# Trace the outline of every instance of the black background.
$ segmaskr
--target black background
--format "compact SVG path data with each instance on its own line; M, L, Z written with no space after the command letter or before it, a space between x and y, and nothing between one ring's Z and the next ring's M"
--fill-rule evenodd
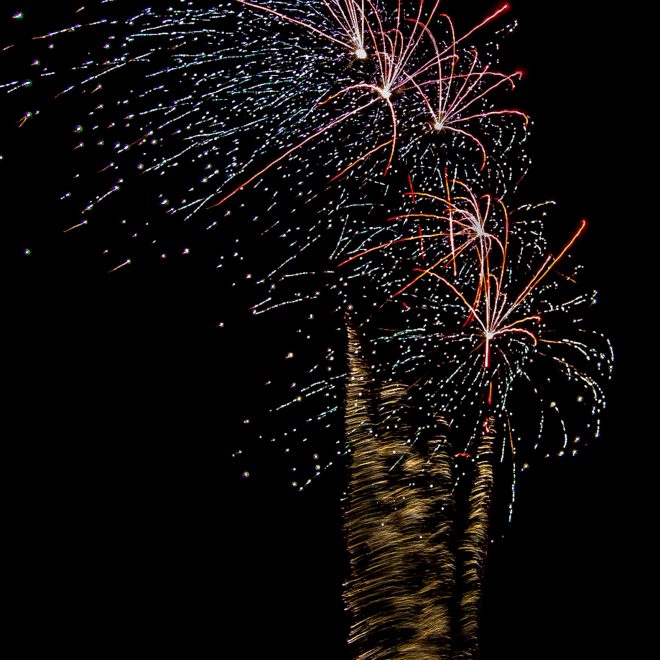
M223 657L343 658L347 624L341 601L341 579L345 575L340 506L341 475L329 473L301 496L288 488L277 463L257 466L258 478L243 479L229 452L241 444L242 420L260 402L252 395L253 355L268 352L262 326L252 326L210 257L144 262L110 275L94 244L83 235L63 234L54 197L59 167L55 119L23 137L10 110L2 129L3 151L22 157L2 160L4 249L10 269L3 286L5 391L4 532L12 625L26 653L36 646L90 655L111 648L117 652L166 650ZM652 298L645 297L652 265L653 190L641 156L651 149L643 93L647 83L641 72L645 57L638 30L645 20L641 3L630 2L606 16L600 2L583 0L564 7L520 0L512 8L521 25L506 49L513 65L527 71L518 93L519 104L536 120L530 149L535 161L526 187L530 199L556 198L569 231L584 216L591 224L578 252L600 294L599 322L614 340L617 362L602 439L580 458L539 468L521 486L515 520L492 552L484 620L484 659L635 657L644 642L645 619L638 596L648 589L653 558L647 536L655 438L649 383L654 372ZM238 320L235 330L223 334L216 325L228 317ZM40 22L47 23L57 12L37 7ZM16 8L3 3L1 20L6 24Z

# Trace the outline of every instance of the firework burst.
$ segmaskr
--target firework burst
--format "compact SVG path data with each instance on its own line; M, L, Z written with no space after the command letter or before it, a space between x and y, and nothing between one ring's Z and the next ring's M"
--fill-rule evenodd
M341 365L342 323L347 308L375 343L377 370L389 368L415 385L409 391L447 419L461 449L468 451L491 411L508 426L498 434L506 446L514 442L543 447L538 438L549 434L547 419L563 420L557 402L548 414L546 389L535 372L542 356L564 376L589 393L594 419L603 407L602 390L590 366L606 378L611 358L606 349L591 349L589 335L569 319L592 298L572 293L561 303L559 290L573 282L556 274L557 257L547 257L542 218L531 209L506 210L528 161L522 147L529 121L525 113L499 104L521 75L499 71L495 54L508 4L502 5L461 33L437 1L408 3L373 0L256 0L134 9L134 3L107 0L77 11L73 23L39 34L30 41L29 76L15 75L0 87L17 106L16 121L22 131L42 113L37 88L74 101L72 154L79 167L63 197L69 201L67 230L81 231L108 216L118 220L108 270L122 269L159 242L158 212L188 219L195 228L216 229L219 265L235 277L247 277L266 290L254 312L299 309L306 338L322 318L332 326L333 341L316 360L300 362L291 397L274 408L285 415L306 405L305 423L283 432L306 444L320 424L327 431L340 419L345 373ZM533 390L543 410L534 433L519 431L509 413L519 383ZM564 450L570 443L565 421L559 421ZM16 48L6 48L2 56L18 64ZM297 359L287 357L288 372L296 373ZM479 45L494 28L496 40Z
M36 81L59 81L57 95L79 95L81 113L73 125L75 151L80 154L80 168L66 197L78 201L95 189L99 192L85 200L73 228L88 225L98 208L127 194L156 197L152 203L189 219L198 215L203 226L213 226L224 214L257 212L270 222L278 209L302 208L324 188L323 181L339 182L343 192L392 170L405 171L424 154L434 160L451 151L452 167L468 178L486 162L489 125L505 132L508 119L524 113L494 108L490 96L519 77L493 71L467 43L507 10L506 4L464 34L456 36L451 20L439 11L439 2L396 3L392 11L379 2L245 2L237 0L206 7L175 6L163 11L148 9L130 13L126 3L110 1L80 12L76 24L37 36L35 44L46 46L43 59L32 67L32 80L7 82L8 91L20 91ZM75 53L71 44L85 50L85 59L48 57L57 45ZM254 210L246 194L251 188L264 202L268 212ZM37 107L19 113L20 126L41 113ZM103 7L112 7L112 17L102 16ZM126 220L129 228L142 222L137 218ZM90 41L104 43L96 51ZM177 174L186 170L185 182Z

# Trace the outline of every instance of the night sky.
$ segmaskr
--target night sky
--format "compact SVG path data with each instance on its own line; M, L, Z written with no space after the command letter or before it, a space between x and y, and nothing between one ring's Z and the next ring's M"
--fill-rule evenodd
M347 621L341 600L341 581L346 572L341 526L342 470L327 472L301 495L291 489L275 453L257 457L248 480L231 456L245 433L243 420L263 403L255 393L289 340L283 320L256 322L215 266L213 244L205 243L187 258L145 258L111 275L99 252L99 235L63 232L56 198L67 169L66 141L58 136L67 124L67 102L53 104L51 116L18 131L16 107L0 107L3 199L3 260L11 266L3 288L5 405L4 461L6 574L10 582L10 622L25 653L37 648L93 656L109 648L118 653L175 651L186 656L234 658L346 658ZM503 527L491 554L484 617L484 659L637 657L644 635L637 595L644 590L652 561L646 535L652 464L648 451L658 435L651 422L650 392L634 374L654 371L652 326L644 300L648 211L654 195L637 157L647 141L638 62L644 55L630 37L644 20L639 2L628 2L604 19L602 2L583 0L563 6L519 0L512 5L520 27L506 45L506 63L527 72L516 93L517 105L532 115L535 125L529 147L534 162L522 196L558 201L564 237L585 217L590 228L575 252L585 267L584 283L600 291L594 322L614 340L616 362L602 438L579 457L536 467L520 485L513 524ZM59 20L54 11L11 1L0 8L2 30L13 29L12 13L25 10L27 31ZM4 80L11 59L6 53L0 63ZM14 37L3 32L0 47Z

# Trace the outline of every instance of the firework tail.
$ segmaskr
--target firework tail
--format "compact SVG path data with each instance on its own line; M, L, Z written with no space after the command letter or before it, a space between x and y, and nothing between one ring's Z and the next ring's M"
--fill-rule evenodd
M489 540L489 524L494 482L493 457L494 434L492 430L493 419L489 418L484 425L477 453L474 478L468 500L467 518L463 535L459 543L458 554L460 561L460 574L461 586L457 641L455 660L473 660L478 657L479 652L478 648L479 612L481 601L484 573Z
M453 616L455 610L453 600L456 578L456 559L453 542L455 506L453 488L453 461L447 445L443 420L439 420L439 431L428 444L428 459L425 466L427 476L426 497L429 501L428 511L429 515L424 535L425 543L423 556L419 568L424 570L419 594L424 600L418 615L415 635L405 649L409 658L451 658L453 650Z
M454 459L446 438L444 420L438 420L438 430L428 443L412 443L405 402L406 385L393 382L379 383L373 376L356 329L347 322L349 375L346 396L346 430L351 459L345 526L352 573L345 586L345 602L353 618L349 641L360 660L392 657L420 660L431 658L450 660L476 659L478 652L478 618L488 543L489 519L493 488L493 436L490 419L482 432L469 491L461 507L455 501Z
M349 642L358 650L359 658L381 658L388 645L388 633L401 621L401 612L397 610L397 581L403 570L402 557L395 552L402 540L398 529L385 523L388 508L387 493L387 465L383 459L385 449L377 434L374 399L374 384L370 369L363 355L357 331L348 323L348 347L349 375L346 397L346 432L351 454L350 479L345 528L351 565L351 577L346 585L345 599L353 620Z

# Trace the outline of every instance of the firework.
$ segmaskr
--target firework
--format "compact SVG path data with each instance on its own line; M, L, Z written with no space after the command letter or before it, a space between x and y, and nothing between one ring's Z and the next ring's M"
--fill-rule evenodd
M277 395L268 426L286 454L313 456L313 470L296 470L290 483L300 490L336 461L352 461L347 530L356 575L346 598L356 617L353 640L370 658L375 644L387 644L386 628L396 620L401 651L421 658L451 647L450 634L458 629L455 651L472 658L494 476L492 456L511 467L512 503L518 474L537 456L575 454L590 436L597 436L613 357L607 339L589 330L582 314L596 299L579 291L571 254L585 227L585 223L554 253L546 231L546 204L515 206L528 162L524 148L529 122L526 114L501 102L522 75L499 70L496 53L508 4L503 4L462 33L436 0L405 3L376 0L245 0L136 9L119 0L106 0L76 12L76 22L33 37L29 79L17 70L0 87L14 105L17 130L25 131L44 111L40 98L67 99L77 114L72 122L74 175L62 197L67 203L65 232L81 231L113 219L109 272L125 269L158 244L162 230L210 243L226 276L255 285L245 303L256 315L284 313L297 327L300 344L285 353L287 396ZM412 572L423 565L429 588L415 591ZM9 44L0 55L10 61L25 46ZM361 561L371 553L377 560L360 576ZM464 517L436 511L438 501L442 512L460 504ZM384 511L383 530L373 528L377 511ZM346 441L336 437L343 418L348 430ZM324 336L313 356L314 332ZM440 570L430 567L438 554L444 558ZM463 459L473 466L467 472L456 467ZM341 359L348 335L349 359ZM317 445L333 434L329 447Z

